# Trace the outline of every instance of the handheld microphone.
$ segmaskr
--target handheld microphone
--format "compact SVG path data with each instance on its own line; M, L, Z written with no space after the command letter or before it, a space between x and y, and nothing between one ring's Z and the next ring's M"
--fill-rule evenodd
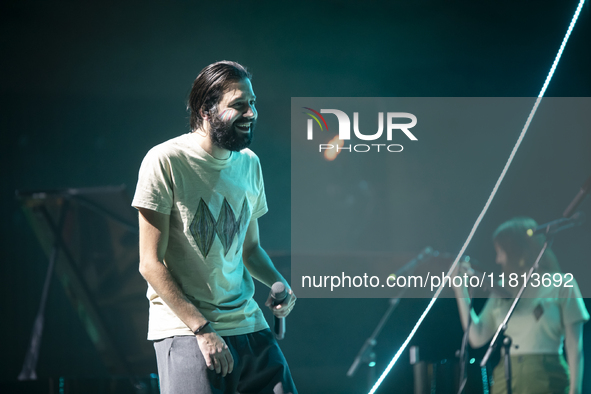
M270 297L272 300L272 306L276 306L282 303L286 299L288 294L285 285L281 282L278 281L273 284L271 288ZM284 338L286 329L285 318L279 318L274 315L274 322L273 329L276 339L280 340Z

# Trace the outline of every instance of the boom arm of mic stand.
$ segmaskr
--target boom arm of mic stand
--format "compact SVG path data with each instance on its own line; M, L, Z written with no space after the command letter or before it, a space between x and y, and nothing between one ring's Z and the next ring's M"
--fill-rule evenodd
M575 212L577 208L584 199L591 189L591 176L590 176L585 182L578 193L563 213L563 217L569 217Z

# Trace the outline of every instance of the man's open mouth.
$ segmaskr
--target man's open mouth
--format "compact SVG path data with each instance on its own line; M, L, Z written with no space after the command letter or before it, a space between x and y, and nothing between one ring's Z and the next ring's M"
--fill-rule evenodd
M239 123L235 124L235 127L240 131L245 133L250 131L250 129L251 123L249 122L247 123Z

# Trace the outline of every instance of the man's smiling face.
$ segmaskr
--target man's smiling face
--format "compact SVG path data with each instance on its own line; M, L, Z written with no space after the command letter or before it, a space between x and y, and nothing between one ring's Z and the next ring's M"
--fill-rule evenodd
M216 110L211 112L211 118L209 119L211 140L218 147L232 151L239 151L249 146L252 140L254 128L256 123L257 113L255 106L256 98L249 79L243 79L230 84L221 99Z

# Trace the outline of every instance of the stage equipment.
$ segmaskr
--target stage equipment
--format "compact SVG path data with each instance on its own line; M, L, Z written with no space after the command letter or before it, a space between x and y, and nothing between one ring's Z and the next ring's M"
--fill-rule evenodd
M347 373L347 377L352 377L355 373L361 363L367 364L370 368L369 373L369 379L370 385L375 379L375 362L376 356L373 350L377 343L376 339L391 315L398 305L402 297L408 288L406 286L396 298L389 299L389 306L385 313L372 333L365 341L354 360ZM417 256L402 267L395 273L390 275L395 277L413 272L417 265L439 254L439 253L428 246L421 251Z
M46 277L39 308L32 332L31 340L19 380L35 380L37 362L43 330L46 301L54 270L65 291L106 367L112 375L137 376L146 376L155 371L155 365L152 346L146 339L148 313L145 282L137 270L139 262L137 212L132 207L124 186L95 188L52 190L29 192L17 191L16 195L28 220L49 260Z
M528 229L526 233L530 236L541 234L551 235L569 228L579 226L583 224L585 220L585 216L583 212L577 212L569 218L561 218L538 226L534 229Z
M582 186L580 190L573 200L566 209L563 214L563 218L568 218L577 208L584 199L591 189L591 175Z

